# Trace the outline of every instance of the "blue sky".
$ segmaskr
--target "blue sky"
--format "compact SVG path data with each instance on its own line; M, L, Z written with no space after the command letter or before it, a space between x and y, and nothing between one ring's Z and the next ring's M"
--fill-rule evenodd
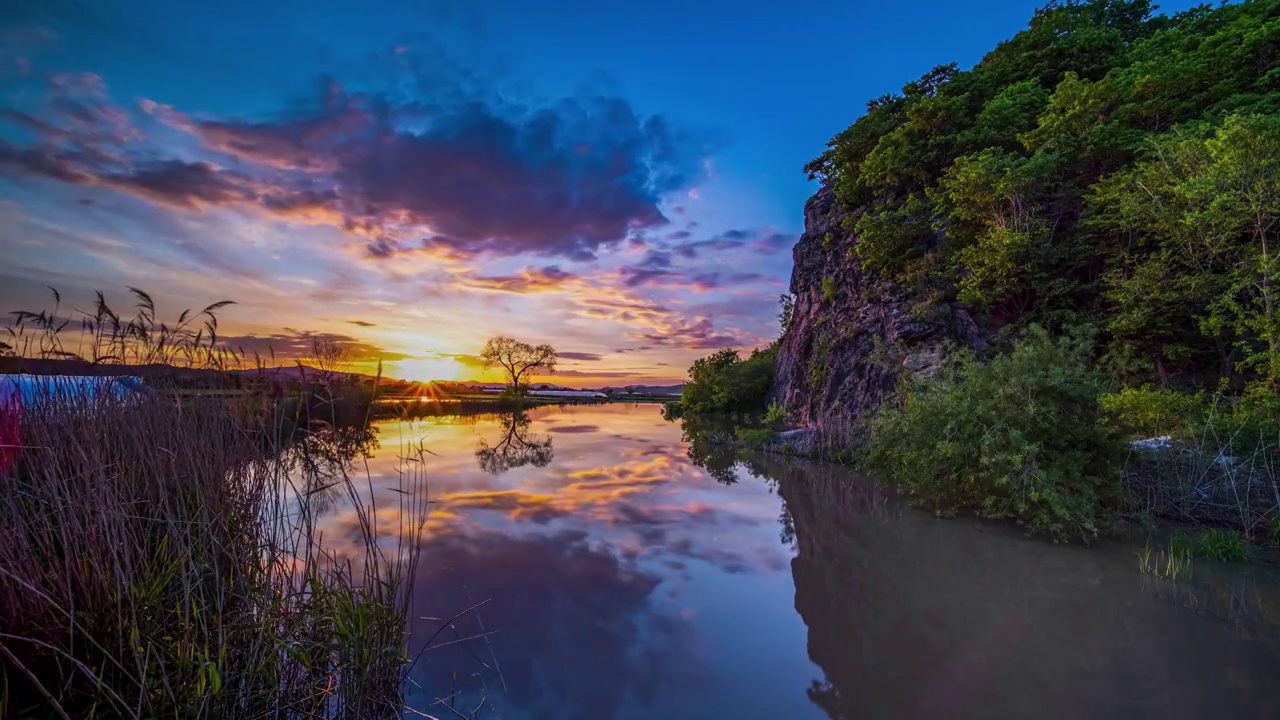
M678 381L691 360L723 345L747 349L776 335L776 301L790 278L790 248L802 228L803 200L815 190L800 168L864 110L865 103L948 61L966 67L1027 23L1037 2L766 3L658 2L627 4L554 0L493 3L284 1L224 2L22 0L0 23L0 286L9 305L38 308L50 283L82 306L96 287L125 304L129 284L149 289L175 316L182 308L232 298L223 326L248 351L296 352L313 333L336 337L367 358L383 357L391 373L416 378L474 376L471 357L494 332L555 344L575 357L564 364L563 383L592 385Z

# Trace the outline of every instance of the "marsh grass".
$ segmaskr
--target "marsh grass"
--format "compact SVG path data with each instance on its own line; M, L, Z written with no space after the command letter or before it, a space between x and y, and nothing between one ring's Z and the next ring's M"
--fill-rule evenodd
M406 632L413 572L428 511L421 449L402 458L398 508L378 508L353 463L370 441L367 422L353 430L320 417L324 402L295 406L254 393L223 399L163 393L162 378L147 378L156 393L118 398L103 393L69 398L42 392L21 407L21 450L12 466L0 469L0 717L367 718L400 716L402 684L409 667ZM192 331L185 312L174 326L156 323L151 299L136 291L143 307L138 323L120 321L102 301L74 344L96 362L179 362L191 367L219 367L228 357L215 340L217 304L205 310L209 325ZM70 326L53 313L21 315L8 345L38 357L68 357L61 334ZM335 495L348 497L352 509L340 551L322 542L317 518ZM304 428L303 434L280 432L283 426Z
M1135 450L1129 454L1124 471L1125 486L1138 511L1204 526L1231 530L1247 540L1265 541L1280 524L1280 424L1276 423L1280 413L1274 398L1237 398L1185 396L1170 392L1128 390L1108 398L1125 429L1147 435L1169 435L1168 446L1158 450ZM1136 422L1132 415L1155 416L1150 407L1170 404L1164 396L1173 396L1179 403L1164 421Z
M427 506L420 463L406 463L398 528L376 528L377 508L366 505L343 457L313 442L276 447L271 426L253 427L218 400L174 402L156 399L133 404L89 399L69 408L23 408L22 457L0 481L0 634L5 704L17 715L51 713L64 717L365 717L396 714L405 655L408 587ZM324 547L315 524L321 488L351 497L358 551L340 555ZM392 549L378 543L389 534L398 540Z
M1192 576L1193 564L1193 554L1190 547L1179 545L1176 541L1172 541L1167 548L1153 548L1149 541L1138 554L1139 568L1141 573L1155 576L1172 580L1190 580Z

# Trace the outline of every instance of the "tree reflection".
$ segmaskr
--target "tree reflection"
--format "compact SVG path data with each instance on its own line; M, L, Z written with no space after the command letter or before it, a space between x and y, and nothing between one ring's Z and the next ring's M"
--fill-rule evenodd
M489 473L496 475L512 469L528 465L543 467L549 464L554 456L552 439L549 435L540 437L529 435L531 420L525 412L517 411L500 418L503 435L497 443L491 445L484 439L480 439L480 446L475 455L480 468Z
M1202 606L1194 616L1148 597L1128 546L1064 548L1026 536L1020 529L963 519L939 520L924 512L904 511L893 493L836 465L753 455L748 460L752 472L773 480L785 504L784 542L790 534L797 552L792 562L796 609L808 629L808 655L823 672L806 690L810 701L834 720L865 717L991 717L1274 716L1280 705L1273 669L1280 647L1274 628L1213 623ZM1194 662L1171 662L1170 658L1195 658Z
M357 459L370 459L379 445L376 427L370 424L335 426L321 423L306 432L296 435L292 442L281 450L281 461L288 469L299 489L307 495L309 509L314 512L324 513L332 509L337 499L344 491L344 481L348 479Z
M731 441L732 435L727 424L706 419L685 416L680 419L683 441L688 444L687 455L693 463L707 472L709 476L721 483L728 485L738 482L737 471L738 460L737 449ZM664 416L670 421L675 420L664 412Z

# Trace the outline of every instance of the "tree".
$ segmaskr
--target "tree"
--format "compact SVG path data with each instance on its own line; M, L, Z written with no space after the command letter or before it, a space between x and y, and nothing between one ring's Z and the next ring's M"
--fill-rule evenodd
M543 344L535 347L531 345L506 336L496 336L489 339L481 353L481 357L486 368L497 365L503 368L512 387L512 393L518 397L526 394L529 378L541 371L550 373L554 371L557 360L557 352L550 344Z
M1277 246L1280 242L1280 117L1232 114L1211 136L1198 137L1181 134L1157 146L1153 158L1100 185L1095 198L1118 226L1141 235L1141 248L1131 270L1113 275L1109 297L1118 305L1112 324L1115 330L1163 331L1157 342L1172 342L1166 319L1190 310L1205 337L1227 339L1242 353L1243 361L1275 382L1280 379L1280 334L1275 295Z

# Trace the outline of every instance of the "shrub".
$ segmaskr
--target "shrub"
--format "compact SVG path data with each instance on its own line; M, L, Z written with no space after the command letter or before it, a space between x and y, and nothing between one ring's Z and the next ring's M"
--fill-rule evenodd
M785 408L775 400L770 405L762 420L764 426L773 430L781 429L786 424L787 418Z
M767 427L755 428L739 427L734 430L736 438L751 448L759 448L763 446L773 439L775 431Z
M1195 417L1203 415L1204 397L1202 393L1190 394L1167 390L1155 390L1148 387L1138 388L1127 387L1116 393L1103 394L1100 400L1101 406L1111 424L1129 434L1145 437L1166 435L1179 436L1191 431Z
M837 290L836 282L833 277L827 276L822 279L821 284L821 297L824 303L829 303L834 302Z
M776 343L762 350L756 350L746 359L741 358L736 350L726 349L696 361L690 369L690 382L686 384L680 400L682 411L689 414L736 414L757 413L763 411L773 380L777 347Z
M1014 518L1057 536L1096 534L1099 508L1118 497L1117 462L1120 447L1112 431L1099 422L1102 413L1098 400L1104 377L1089 365L1092 335L1080 330L1057 339L1033 325L1011 351L984 363L964 353L935 377L904 389L896 402L886 404L874 420L864 455L867 466L901 484L907 492L933 505L941 514L969 508L992 518Z
M1125 469L1124 478L1131 496L1142 500L1146 512L1211 525L1230 526L1250 537L1267 534L1270 523L1280 518L1280 508L1275 495L1280 439L1277 400L1269 388L1251 388L1238 398L1219 393L1186 394L1172 391L1128 388L1101 398L1110 426L1131 436L1167 435L1172 441L1162 452L1134 454Z

